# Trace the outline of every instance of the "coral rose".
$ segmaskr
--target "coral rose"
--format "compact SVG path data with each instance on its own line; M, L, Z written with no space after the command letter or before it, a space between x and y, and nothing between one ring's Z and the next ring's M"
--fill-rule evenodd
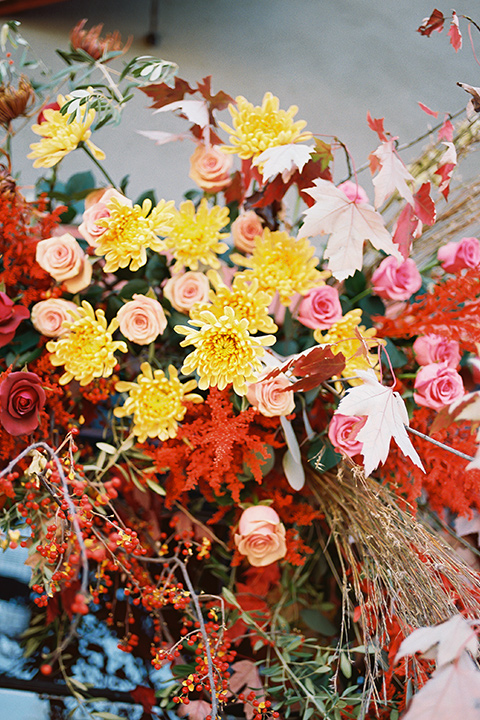
M400 263L394 256L389 256L383 260L373 274L371 279L374 292L381 298L392 300L406 300L419 290L422 284L422 279L414 261L410 258Z
M163 309L161 305L157 300L138 294L134 294L132 300L128 302L118 311L117 316L120 330L127 339L140 345L147 345L154 341L159 335L163 333L167 325L167 320Z
M240 518L238 530L234 538L238 551L245 556L252 566L261 567L269 565L285 556L286 552L285 528L275 510L268 506L258 505L247 508Z
M207 302L209 293L210 285L207 277L201 272L188 271L182 274L175 275L168 280L163 289L165 297L169 300L173 308L179 312L188 314L194 304L199 303Z
M328 431L328 436L330 441L335 449L346 454L347 456L352 457L362 452L363 448L363 443L356 440L358 433L365 423L368 418L361 416L348 416L337 413L335 413L331 419Z
M438 259L446 272L453 273L465 268L476 268L480 263L480 241L474 237L466 237L457 242L452 242L448 243L438 251Z
M303 298L300 304L297 319L303 325L312 329L327 329L342 318L342 308L339 300L338 291L334 288L328 285L325 285L309 290Z
M29 311L24 305L15 305L13 301L4 292L0 292L0 347L7 345L14 338L16 330L21 321L29 317Z
M414 399L417 404L423 406L438 410L461 398L464 394L464 388L462 378L456 370L448 366L446 362L440 363L431 363L421 368L417 374L415 385Z
M20 435L29 433L36 429L39 423L39 411L43 409L46 397L39 377L36 373L18 371L9 373L0 384L0 422L6 431L12 435Z
M231 231L234 244L241 252L248 254L254 253L255 245L255 237L262 236L263 230L263 225L258 215L252 209L239 215L232 224Z
M63 283L68 292L76 293L86 288L90 283L92 275L92 267L76 239L68 233L40 241L37 245L36 254L36 259L40 266L57 281Z
M92 192L86 199L85 203L86 209L83 215L83 220L78 229L82 236L90 246L95 247L98 245L99 238L107 229L96 224L99 219L109 217L110 215L107 205L110 200L115 198L122 204L132 207L132 202L122 194L112 188L105 190L97 190Z
M417 361L420 365L427 365L431 363L437 363L446 362L449 367L456 368L460 362L461 359L458 341L450 340L435 334L431 333L424 336L418 337L413 344L413 349L415 353Z
M207 147L203 145L199 145L195 150L190 159L190 170L189 175L201 189L210 193L215 193L223 189L229 185L231 181L230 173L233 163L232 157L213 147Z
M55 338L60 336L65 330L63 327L63 321L72 321L73 317L72 315L77 309L76 303L59 298L51 298L37 303L32 307L31 314L31 320L36 330L45 336Z
M290 415L294 410L295 405L294 392L286 390L291 384L287 377L282 373L274 378L267 380L261 380L248 386L246 396L249 402L263 415L268 417L283 416Z
M369 203L369 198L366 192L362 187L355 183L348 180L337 186L344 192L348 199L356 204L360 204Z

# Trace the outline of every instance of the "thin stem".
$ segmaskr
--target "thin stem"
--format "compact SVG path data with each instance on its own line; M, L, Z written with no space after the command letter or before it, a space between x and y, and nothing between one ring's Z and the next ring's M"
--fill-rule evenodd
M109 183L113 188L118 190L113 180L108 173L101 164L94 156L87 146L82 142L77 146L82 148L102 173Z
M436 446L441 448L466 460L468 460L471 462L475 460L475 458L453 448L448 446L441 442L430 437L419 431L412 428L407 425L405 425L406 430L412 434L425 440Z
M459 17L460 17L467 20L468 21L472 24L473 24L476 29L480 32L480 27L473 19L468 16L464 15L459 15Z
M102 63L96 61L95 67L101 71L107 81L109 86L113 92L117 100L121 103L125 100L124 99L118 87L114 82L109 72Z

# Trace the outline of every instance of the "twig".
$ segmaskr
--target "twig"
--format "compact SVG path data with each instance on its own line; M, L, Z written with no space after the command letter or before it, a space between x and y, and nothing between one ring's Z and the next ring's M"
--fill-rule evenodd
M464 453L441 442L430 437L419 431L412 428L405 424L405 429L412 434L425 440L436 446L441 448L466 460L473 462L475 458Z

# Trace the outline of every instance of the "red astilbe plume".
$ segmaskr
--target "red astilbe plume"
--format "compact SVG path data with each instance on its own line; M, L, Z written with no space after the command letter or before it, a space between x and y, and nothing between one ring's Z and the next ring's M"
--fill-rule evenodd
M464 273L460 273L436 284L430 293L422 296L396 319L381 317L373 318L379 325L379 334L385 337L407 338L412 336L433 333L449 339L458 341L462 349L477 353L476 344L480 342L480 274L478 268L471 268Z

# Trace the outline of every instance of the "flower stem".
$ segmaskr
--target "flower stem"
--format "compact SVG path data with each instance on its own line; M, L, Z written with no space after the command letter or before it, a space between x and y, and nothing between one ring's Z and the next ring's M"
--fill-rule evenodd
M453 448L448 446L443 443L432 438L419 431L412 428L407 425L405 425L406 430L412 434L419 437L445 450L462 458L471 462L475 460L475 458Z
M98 160L94 156L87 146L82 142L77 146L82 148L102 173L109 183L114 189L118 189L115 183L108 173Z

